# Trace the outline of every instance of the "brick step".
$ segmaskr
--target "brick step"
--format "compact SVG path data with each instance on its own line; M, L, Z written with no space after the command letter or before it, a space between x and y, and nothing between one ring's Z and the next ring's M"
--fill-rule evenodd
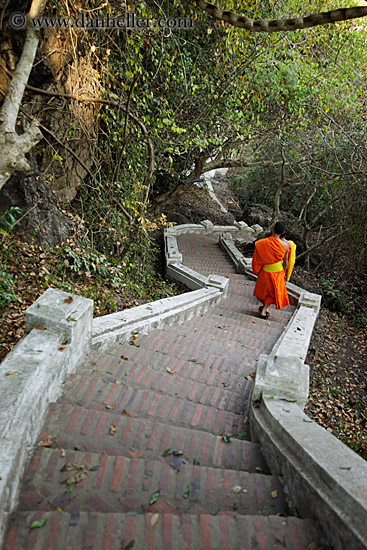
M245 344L236 344L216 342L217 341L209 339L206 341L203 339L197 341L193 344L187 336L183 342L183 338L177 337L176 341L168 343L165 337L157 341L151 346L149 346L150 351L154 351L163 352L178 359L183 358L192 359L196 358L200 362L205 362L211 355L224 360L226 359L238 362L237 364L245 363L254 353L256 357L266 349L268 348L268 341L264 335L256 334L255 331L251 336L249 333Z
M135 512L139 513L150 512L180 514L213 514L236 511L241 514L253 515L285 514L285 501L279 480L276 476L211 468L186 464L183 458L169 456L158 460L142 458L129 458L122 456L109 456L105 454L87 453L67 450L63 458L59 449L55 450L44 448L36 451L25 475L19 498L19 511L42 510L46 511L58 507L67 512L93 511L98 512ZM85 465L86 478L73 486L72 491L67 490L66 481L77 471L61 471L66 463L76 463ZM155 505L149 505L152 494L160 490L160 495ZM94 472L89 469L96 467L100 468ZM237 493L235 487L240 487Z
M108 387L109 393L103 387L101 392L96 391L97 380L93 380L90 385L83 394L70 385L62 398L64 402L95 410L106 411L106 405L115 405L113 418L110 422L117 426L122 418L122 414L126 413L133 417L148 420L155 419L159 422L163 421L169 425L182 426L193 429L197 429L217 435L231 433L236 434L249 431L246 414L246 407L244 403L242 414L227 411L199 403L195 403L175 397L161 395L149 390L135 389L114 384Z
M262 350L266 349L270 350L282 332L282 327L275 323L269 323L251 318L246 319L242 328L231 330L222 327L228 326L223 318L212 319L208 316L197 322L195 328L191 326L171 327L152 332L149 339L145 339L141 344L139 338L135 341L139 346L152 351L164 351L173 357L181 357L190 355L200 348L204 352L219 356L228 355L228 350L235 355L242 357L243 353L254 346Z
M106 363L104 355L94 356L80 368L78 372L86 371L92 374L97 373L104 375L113 375L115 379L122 379L129 375L129 380L134 382L141 377L143 371L149 372L154 371L158 374L167 374L166 367L178 374L180 378L185 378L218 388L225 388L229 391L235 392L242 395L247 381L246 378L253 372L248 368L241 367L241 373L234 373L194 362L190 362L185 359L176 359L167 355L157 354L157 352L150 352L143 348L135 358L129 354L129 357L125 356L126 360L121 359L121 355L117 354L115 360Z
M210 266L207 262L199 264L195 264L194 266L187 265L192 269L204 275L217 274L229 278L236 273L236 270L230 266L222 266L222 267L217 264L213 264Z
M168 366L171 370L179 372L180 376L218 387L237 388L242 393L244 379L255 371L257 359L252 355L255 351L250 348L251 354L242 354L241 359L235 358L224 359L215 355L201 356L202 360L196 357L178 359L158 350L153 352L143 347L138 348L121 344L108 349L115 350L112 357L112 351L103 353L92 353L84 364L83 369L88 371L92 374L99 372L105 374L113 373L118 378L126 377L126 372L130 372L135 364L144 365L156 371L164 371ZM128 360L121 359L123 357Z
M63 550L67 549L80 550L120 550L132 545L135 550L151 550L155 549L174 550L252 550L256 549L267 550L283 549L290 550L309 550L319 548L320 534L314 521L292 517L241 515L220 514L216 516L188 514L177 515L164 513L157 516L151 511L144 514L130 513L126 514L116 513L79 512L71 514L64 512L39 512L16 512L9 528L5 550ZM31 522L43 519L47 520L42 528L30 529ZM158 518L157 524L153 522Z
M121 380L130 387L148 388L165 394L174 395L178 394L183 398L195 401L191 396L196 388L204 392L206 388L211 388L211 395L219 389L232 393L238 397L243 395L249 375L237 376L217 369L213 370L201 365L197 365L193 362L173 359L169 356L164 356L159 359L159 365L151 365L149 361L121 361L115 365L109 364L106 368L99 370L89 368L78 371L78 376L88 377L89 381L91 375L99 376L106 383L115 383L116 379Z
M162 396L178 397L182 400L186 400L192 403L214 407L219 410L229 411L239 414L245 406L243 393L228 391L227 386L215 387L185 378L181 378L178 373L170 374L166 371L153 369L140 364L140 375L130 377L130 371L125 371L124 376L116 381L114 374L104 373L93 373L86 371L82 374L71 374L65 386L66 395L72 391L75 399L104 400L113 394L119 396L129 390L139 389L144 391L148 390Z
M235 319L239 320L243 319L244 314L248 314L249 306L253 312L254 317L261 320L259 314L259 308L261 304L256 299L256 304L237 304L231 308L224 302L214 307L212 311L213 313L222 314L223 317L230 319ZM279 323L284 327L293 315L294 310L294 306L287 306L281 310L276 310L273 305L269 308L270 316L266 321ZM284 311L287 308L293 308L292 310Z
M269 470L262 456L259 444L249 442L249 433L244 431L240 439L231 437L229 443L219 436L197 430L190 430L184 427L170 426L154 420L149 422L143 419L133 418L127 414L118 418L118 423L114 424L116 431L112 437L110 433L111 426L116 420L112 410L97 411L64 403L60 404L52 403L47 418L38 440L46 440L50 434L53 438L54 445L61 448L75 450L75 446L81 451L95 452L103 452L109 455L121 455L131 457L135 456L159 460L166 449L177 450L182 450L182 457L189 465L198 460L201 466L239 470L267 474Z
M254 315L254 312L244 311L241 319L226 318L226 316L222 314L220 308L216 307L211 310L210 313L201 318L200 323L196 323L196 330L202 330L202 328L212 327L217 329L217 335L227 334L235 334L239 339L243 339L247 334L249 330L252 335L253 331L266 333L267 338L274 333L277 338L284 328L284 323L278 323L273 321L261 319L258 315ZM186 324L182 326L186 329ZM263 338L263 333L261 337Z

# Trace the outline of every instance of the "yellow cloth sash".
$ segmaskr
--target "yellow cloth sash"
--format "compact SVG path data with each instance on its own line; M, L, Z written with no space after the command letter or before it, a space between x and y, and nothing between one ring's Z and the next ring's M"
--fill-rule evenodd
M287 277L287 281L289 281L295 262L296 258L296 245L293 241L289 241L289 242L291 245L290 253L288 262Z
M263 265L263 270L266 272L270 273L279 272L283 270L283 265L282 261L279 261L279 262L272 264L267 264Z

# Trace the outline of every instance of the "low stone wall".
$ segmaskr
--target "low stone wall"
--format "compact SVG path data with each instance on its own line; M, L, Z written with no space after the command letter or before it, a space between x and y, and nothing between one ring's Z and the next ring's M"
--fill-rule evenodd
M349 448L303 413L309 391L309 368L305 363L308 348L320 307L320 296L307 292L293 284L287 283L287 289L290 300L297 308L286 328L269 355L260 355L254 385L250 410L251 430L253 439L259 441L273 474L280 476L293 508L304 517L312 517L319 522L335 550L361 550L367 548L367 463ZM251 270L251 259L243 257L234 244L231 234L221 235L220 243L239 271L251 279L257 279Z
M56 400L61 392L62 384L83 358L90 346L93 310L93 301L49 288L26 312L26 334L1 363L0 369L0 545L6 526L8 516L16 505L21 477L45 418L49 403Z

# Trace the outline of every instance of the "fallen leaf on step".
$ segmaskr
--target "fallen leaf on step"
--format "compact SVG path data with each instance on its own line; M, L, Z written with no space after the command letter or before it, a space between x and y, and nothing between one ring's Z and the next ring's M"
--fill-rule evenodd
M122 416L126 416L127 414L127 413L126 409L124 409L121 414Z
M269 320L267 323L268 326L271 326L271 322Z
M171 453L176 456L180 456L183 455L183 451L181 450L175 450Z
M65 303L69 304L73 302L73 298L70 296L64 300L64 304Z
M63 345L62 344L59 348L60 351L64 351L65 350L65 346Z
M190 492L190 488L188 486L183 494L183 498L186 499L189 497Z
M15 371L11 371L7 373L6 372L6 376L10 376L18 372L16 369Z
M30 526L31 529L42 527L46 522L48 520L44 519L40 519L42 520L37 520L32 522Z
M80 470L84 470L86 466L84 464L78 463L66 463L61 469L62 472L67 471Z
M111 410L115 409L116 405L116 402L112 402L111 404L106 404L105 407L106 409Z
M42 325L36 325L35 328L39 330L47 330L46 327L45 327Z
M160 495L160 490L159 490L155 492L154 492L151 497L149 503L151 505L155 503L158 499Z
M78 472L67 479L66 483L68 486L74 484L78 483L84 479L88 478L87 477L86 473L82 471L78 471Z
M229 437L226 435L222 435L222 438L225 443L230 443L230 437Z
M166 367L166 371L170 374L176 374L177 371L173 370L172 370L168 367Z
M166 448L162 455L164 457L165 457L169 456L172 452L170 448Z
M89 468L89 471L98 471L101 467L97 465L95 466L91 466L93 467Z
M237 494L238 493L241 491L242 487L237 485L233 487L233 492Z
M48 438L44 440L39 441L37 444L37 446L42 447L51 447L53 444L52 436L48 436Z
M230 384L226 382L222 382L222 384L224 387L228 387L229 385Z
M152 310L152 307L148 307L150 306L146 307L147 310Z
M63 511L62 510L62 508L60 507L56 507L55 510L59 512Z
M61 455L59 456L64 457L65 457L66 454L64 449L62 447L61 449Z
M153 515L151 519L151 526L154 527L157 523L159 519L160 515L157 513Z
M276 490L272 491L271 494L272 498L275 498L273 499L277 498L278 494L278 491Z
M126 545L124 550L130 550L134 547L135 543L135 540L132 540Z
M120 385L122 384L122 380L120 379L116 379L115 382L115 384Z
M123 360L127 361L128 359L126 356L122 355L119 357Z
M117 430L115 425L113 423L110 428L109 434L112 435L114 435L115 434Z

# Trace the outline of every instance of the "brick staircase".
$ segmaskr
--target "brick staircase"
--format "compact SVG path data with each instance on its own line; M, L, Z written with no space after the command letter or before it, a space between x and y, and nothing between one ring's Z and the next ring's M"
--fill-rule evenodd
M102 353L92 352L78 371L68 379L62 399L50 406L47 420L38 439L44 441L51 435L52 447L37 447L24 477L18 507L11 519L5 546L6 550L91 549L99 550L126 549L230 549L293 549L316 550L321 536L314 522L292 516L278 479L269 472L258 444L251 442L247 414L253 374L260 353L269 353L294 310L290 305L278 313L272 308L270 320L259 319L257 300L252 296L254 284L237 274L218 246L217 238L185 234L178 239L186 265L206 275L216 273L230 277L228 297L204 315L177 326L156 330L147 335L136 335L131 344L119 344ZM82 464L84 469L65 471L66 463ZM84 478L73 485L66 482L75 473ZM46 520L40 527L30 528L32 522Z

